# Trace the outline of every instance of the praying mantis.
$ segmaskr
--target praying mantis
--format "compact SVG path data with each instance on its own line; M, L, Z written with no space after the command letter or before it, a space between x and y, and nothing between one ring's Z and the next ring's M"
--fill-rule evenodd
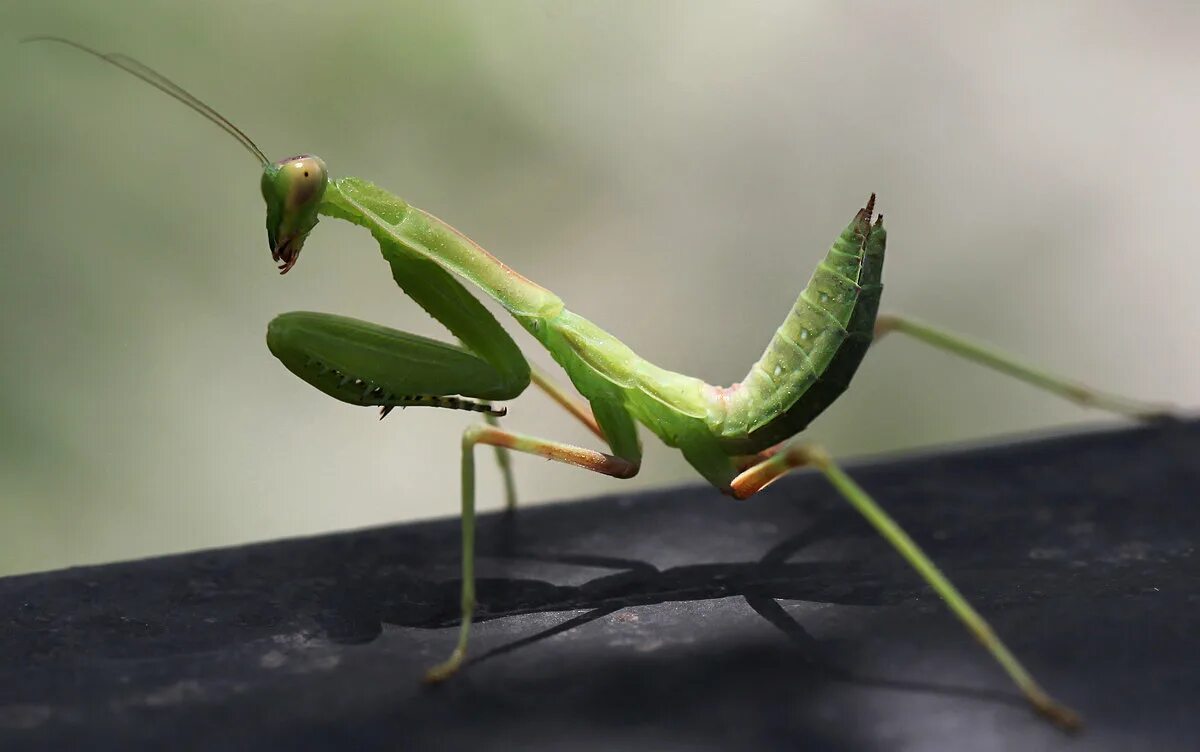
M599 326L569 310L557 295L513 270L448 224L363 179L331 177L322 158L307 153L272 162L248 136L218 112L158 72L126 55L104 53L59 36L26 39L65 44L128 72L191 108L235 138L261 165L269 250L282 275L292 270L321 216L347 221L371 232L400 290L442 324L458 341L457 345L334 314L299 311L281 314L268 323L267 346L288 370L323 393L351 405L379 408L381 420L397 407L421 406L483 413L483 421L466 428L461 440L461 625L453 652L424 676L432 684L450 679L465 662L475 604L475 449L481 445L494 447L510 509L517 503L509 452L528 453L620 479L637 475L642 460L639 424L680 453L701 476L732 499L747 499L794 469L810 466L821 474L932 588L1012 680L1034 710L1065 729L1078 728L1080 716L1048 694L913 539L819 445L800 438L801 431L844 392L871 345L893 331L1008 375L1075 402L1136 419L1158 417L1163 408L1097 390L1037 369L973 341L905 317L878 314L887 234L872 195L841 231L758 360L739 383L721 387L655 366ZM516 398L533 384L604 443L606 452L513 432L499 424L507 409L497 403ZM493 298L562 368L579 396L528 363L515 341L472 291Z

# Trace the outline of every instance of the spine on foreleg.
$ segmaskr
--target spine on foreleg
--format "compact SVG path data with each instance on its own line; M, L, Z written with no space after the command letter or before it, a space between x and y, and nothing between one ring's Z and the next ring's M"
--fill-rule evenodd
M738 451L749 453L763 449L799 432L845 390L869 346L882 289L881 276L886 238L881 216L872 224L874 195L834 243L763 353L740 384L725 390L726 412L721 434Z

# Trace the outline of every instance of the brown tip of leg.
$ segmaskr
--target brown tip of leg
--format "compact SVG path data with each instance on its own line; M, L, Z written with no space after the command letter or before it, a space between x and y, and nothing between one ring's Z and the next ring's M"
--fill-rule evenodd
M1083 726L1082 718L1069 708L1055 703L1034 706L1038 713L1069 733L1076 733L1082 730Z
M863 211L864 217L869 223L874 213L874 207L876 199L875 193L872 193Z

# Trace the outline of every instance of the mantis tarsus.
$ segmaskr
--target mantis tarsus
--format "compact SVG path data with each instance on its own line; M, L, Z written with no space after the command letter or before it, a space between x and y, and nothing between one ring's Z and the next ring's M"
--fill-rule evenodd
M426 406L483 412L486 422L469 427L462 436L462 616L457 645L447 660L427 671L426 681L441 682L456 673L465 659L475 601L473 564L475 497L474 448L481 444L494 446L504 479L508 506L516 505L507 451L525 452L622 479L636 475L642 461L638 422L675 449L716 488L736 499L746 499L791 470L808 465L819 471L928 583L1013 680L1035 710L1066 729L1079 726L1079 717L1044 691L975 610L908 535L818 446L796 436L843 392L873 341L894 330L1078 402L1140 419L1162 414L1155 406L1103 393L1037 370L987 348L907 318L877 315L886 235L873 195L837 238L761 356L741 382L723 388L654 366L595 324L568 310L558 296L512 270L451 226L366 181L350 177L330 180L323 160L309 153L271 162L247 135L203 102L146 65L122 54L105 54L64 38L36 37L69 45L125 70L192 108L238 140L261 164L270 251L282 274L292 269L320 214L366 227L375 238L398 286L453 334L461 344L449 344L362 321L324 313L294 312L278 315L268 326L267 347L289 370L324 393L351 405L379 407L382 418L395 407ZM508 431L496 420L506 412L492 403L519 396L532 382L606 443L608 453ZM506 330L467 288L464 281L497 301L562 367L583 400L531 367Z

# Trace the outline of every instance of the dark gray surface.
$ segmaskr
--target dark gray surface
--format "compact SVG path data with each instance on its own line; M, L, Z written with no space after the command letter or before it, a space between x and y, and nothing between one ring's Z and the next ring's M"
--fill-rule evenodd
M788 478L749 502L734 502L700 486L533 508L481 518L481 615L473 645L476 662L447 686L429 689L417 684L422 669L444 657L456 635L458 522L446 520L0 580L0 750L27 749L514 749L655 750L700 749L1195 750L1200 738L1200 421L1057 438L856 467L853 473L927 549L1050 690L1082 712L1089 725L1082 737L1068 738L1028 712L999 670L889 548L813 474Z

